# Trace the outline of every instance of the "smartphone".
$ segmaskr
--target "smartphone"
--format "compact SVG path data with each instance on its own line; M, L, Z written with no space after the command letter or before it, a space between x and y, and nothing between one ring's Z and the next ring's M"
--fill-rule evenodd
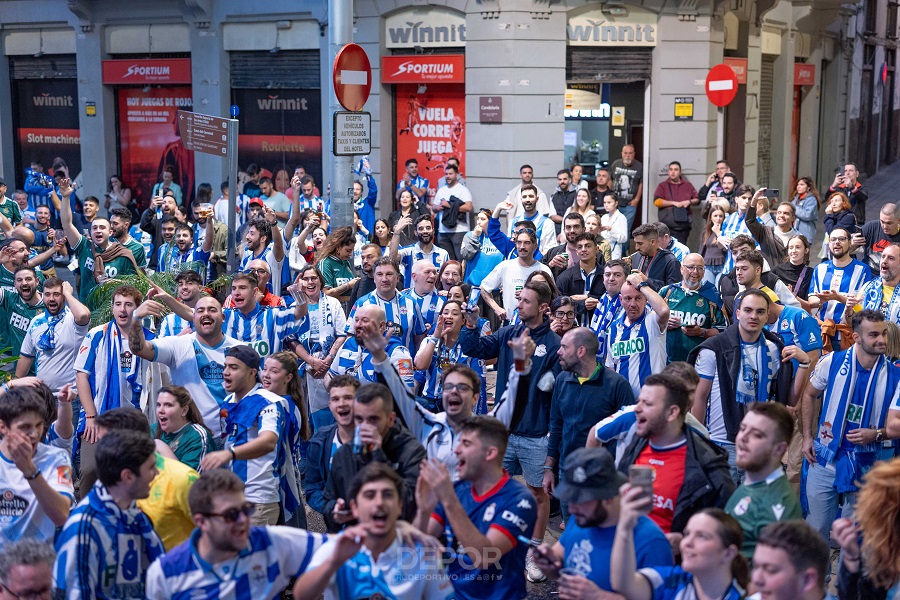
M653 493L653 486L655 478L655 471L652 467L644 465L631 465L629 468L629 482L631 485L643 488L644 492L643 496L652 499Z
M473 312L478 303L481 295L481 288L476 286L471 289L466 306L466 312Z
M766 189L764 192L764 197L769 198L776 198L780 197L780 191L777 189Z

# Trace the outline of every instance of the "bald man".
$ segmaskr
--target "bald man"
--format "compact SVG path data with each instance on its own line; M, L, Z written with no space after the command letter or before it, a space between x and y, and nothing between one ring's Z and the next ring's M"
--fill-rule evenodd
M660 295L666 300L670 310L667 338L667 353L669 362L686 360L688 353L705 339L714 336L727 326L722 308L723 304L718 290L712 283L703 281L704 273L704 259L700 254L690 253L684 257L681 267L682 280L680 284L664 286L660 291Z
M415 262L412 268L412 286L405 292L416 301L426 324L427 331L431 332L447 298L439 295L436 289L438 270L430 260L423 259Z
M354 333L343 345L329 371L332 376L346 374L356 377L364 384L378 382L377 375L372 364L372 356L362 343L363 336ZM402 345L398 336L391 336L384 350L404 381L413 390L415 384L412 358L409 349ZM379 306L374 304L364 304L357 306L352 315L354 332L358 332L360 327L385 333L387 323L385 311Z

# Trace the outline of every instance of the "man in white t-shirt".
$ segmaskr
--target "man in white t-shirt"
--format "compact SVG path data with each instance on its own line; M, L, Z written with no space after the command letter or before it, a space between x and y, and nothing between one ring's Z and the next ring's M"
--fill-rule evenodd
M472 196L467 187L458 182L458 168L452 164L448 164L445 169L446 186L438 189L432 202L431 207L439 224L437 240L437 245L446 250L451 260L463 260L458 253L465 235L469 231L468 220L468 214L472 209ZM458 219L452 227L447 227L444 222L451 218L452 213L456 215Z
M524 208L521 200L521 190L524 185L534 185L533 180L534 173L531 165L525 164L520 167L520 184L516 186L509 191L505 200L513 205L508 216L510 224L514 223L521 219L524 212ZM551 212L551 206L547 196L540 188L537 188L537 209L540 214L548 216Z
M537 245L536 232L523 228L514 236L518 255L516 258L504 260L493 269L484 279L481 286L483 292L482 297L494 311L501 320L505 320L516 306L519 294L523 288L527 278L532 272L540 270L552 277L552 272L547 266L535 260L534 255ZM498 288L502 290L503 307L500 307L490 294Z
M160 317L164 311L162 305L152 300L145 301L133 312L129 336L129 346L132 352L142 358L169 366L172 380L187 389L200 411L205 425L211 430L216 440L222 440L224 418L221 411L226 395L223 380L224 354L227 349L240 343L236 339L226 336L222 331L223 314L220 303L213 297L202 297L193 310L194 333L160 338L148 343L143 334L142 319L147 316Z
M0 455L0 547L25 538L33 538L42 541L52 541L57 527L64 525L74 502L74 490L68 453L62 449L41 443L47 422L47 404L35 387L23 386L8 390L0 400Z

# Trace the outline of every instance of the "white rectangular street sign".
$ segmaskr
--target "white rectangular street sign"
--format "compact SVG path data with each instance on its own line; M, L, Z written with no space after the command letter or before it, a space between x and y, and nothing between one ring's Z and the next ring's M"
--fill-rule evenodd
M334 113L334 122L333 155L341 156L368 155L371 150L371 115L367 112L357 112L341 111Z

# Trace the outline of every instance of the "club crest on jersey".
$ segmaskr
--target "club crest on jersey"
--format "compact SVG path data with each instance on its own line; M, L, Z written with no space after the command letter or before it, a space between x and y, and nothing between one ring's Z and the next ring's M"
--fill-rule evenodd
M495 515L496 509L496 503L493 503L487 507L483 515L483 521L491 521Z
M734 514L738 516L742 516L748 511L751 499L748 495L740 500L737 504L734 509Z
M546 355L547 351L546 346L547 345L541 344L537 346L535 350L534 355L538 357L542 357Z
M698 298L696 302L696 306L699 308L702 308L704 304L704 301L702 297L700 298Z
M789 323L787 319L783 319L781 323L780 328L782 330L787 330L789 327Z

